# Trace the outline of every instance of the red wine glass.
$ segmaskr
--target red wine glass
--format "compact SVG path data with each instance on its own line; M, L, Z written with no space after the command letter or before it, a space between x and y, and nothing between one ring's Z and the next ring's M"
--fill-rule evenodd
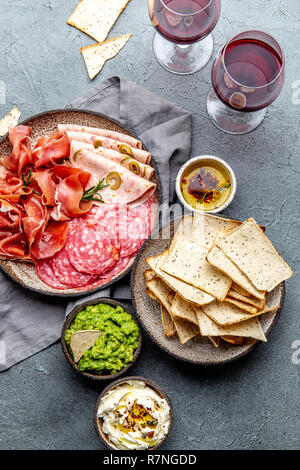
M272 36L260 31L246 31L237 35L224 45L215 59L212 69L212 79L213 87L209 94L207 104L208 114L215 125L223 131L234 134L242 134L252 131L262 122L266 114L267 108L279 95L284 83L284 69L285 63L284 54L279 44Z
M211 33L218 21L220 14L220 8L221 0L149 0L149 12L152 23L156 30L153 43L154 53L159 63L165 68L171 72L178 74L188 74L196 72L205 66L211 57L213 49L213 41Z

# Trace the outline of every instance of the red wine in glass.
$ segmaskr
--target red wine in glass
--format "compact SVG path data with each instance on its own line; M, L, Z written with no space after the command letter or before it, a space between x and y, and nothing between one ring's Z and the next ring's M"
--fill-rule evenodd
M157 31L169 41L175 42L177 44L190 44L201 40L207 36L214 28L219 18L220 12L220 1L200 0L154 0L154 5L151 19L153 24Z
M152 23L156 30L153 43L153 47L154 53L159 63L167 70L177 74L188 74L193 73L201 69L206 65L212 54L213 50L213 39L210 33L215 27L220 15L220 10L221 0L149 0L149 12Z
M259 39L241 38L228 43L214 63L212 71L212 80L214 88L219 98L226 104L235 109L246 112L260 110L271 104L279 95L284 82L284 77L281 73L283 66L283 56L270 45L266 42Z
M265 117L267 108L279 95L284 83L284 69L285 63L284 54L279 44L272 36L260 31L246 31L239 34L226 43L218 54L212 68L212 81L213 87L209 93L207 103L208 113L212 121L219 129L232 134L243 134L251 131L258 127Z

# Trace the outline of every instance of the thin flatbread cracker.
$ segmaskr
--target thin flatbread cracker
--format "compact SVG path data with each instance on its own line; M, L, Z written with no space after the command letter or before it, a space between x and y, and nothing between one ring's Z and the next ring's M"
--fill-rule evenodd
M101 70L106 61L116 56L119 52L125 45L131 36L131 34L127 34L122 36L108 40L104 42L84 47L80 49L86 65L90 79L92 80Z
M280 305L272 306L274 307L267 306L262 310L256 313L251 314L230 303L226 302L220 302L216 301L202 307L204 313L220 326L228 327L226 326L246 321L252 318L277 309L281 306ZM197 307L194 308L197 309Z
M235 336L221 336L222 339L226 342L237 345L242 346L245 344L246 338Z
M218 232L232 230L240 226L242 222L219 217L207 214L203 214L195 211L193 221L193 227L191 233L191 239L204 246L209 249L212 247L216 236Z
M173 246L177 239L181 237L190 238L191 236L193 225L193 216L191 215L186 215L181 221L178 226L175 234L170 246L171 250Z
M282 282L292 276L293 272L289 266L278 253L270 241L263 232L254 219L250 218L239 227L227 235L216 244L234 264L235 263L246 275L256 288L261 290L265 290L269 292Z
M209 294L188 284L187 283L168 274L161 270L159 266L164 262L168 255L168 250L154 257L148 258L145 260L149 267L165 282L183 298L187 301L197 305L204 305L211 302L215 300L215 298Z
M265 291L259 290L255 287L244 273L225 255L221 249L216 246L213 246L208 253L207 260L210 264L218 269L227 275L233 280L235 284L239 285L248 292L252 295L260 299L265 299Z
M176 294L172 303L171 312L172 316L174 317L183 319L192 323L193 323L198 326L197 318L196 317L195 312L192 306L178 295L179 294Z
M227 296L225 300L225 301L237 306L238 307L242 310L249 313L254 314L256 314L258 310L257 308L246 303L237 299Z
M178 278L195 287L205 291L212 296L223 301L226 297L232 282L230 278L211 265L206 260L208 250L194 241L184 238L178 238L175 242L173 247L165 261L160 267L160 269L170 275Z
M216 348L218 348L220 343L220 337L216 336L208 336L208 338Z
M0 136L3 136L7 134L11 128L16 126L18 123L21 113L16 105L4 118L0 120Z
M231 289L240 294L246 297L251 297L252 295L242 287L237 284L234 282L233 281L231 288ZM220 249L217 250L221 251Z
M245 296L243 295L231 288L226 299L226 301L229 297L240 301L244 303L249 304L257 308L258 309L263 309L265 305L266 301L266 299L258 299L252 296Z
M144 271L144 276L146 281L149 281L153 279L156 275L157 274L153 271L151 270L148 270Z
M94 38L97 42L101 42L105 40L110 30L118 18L129 2L129 0L81 0L78 4L73 13L67 21L67 23Z
M170 291L170 289L161 279L157 278L157 277L147 282L146 281L146 286L152 293L161 304L165 307L168 312L170 312L171 306L172 305L167 298L168 295Z
M218 325L206 315L201 308L196 308L196 314L200 330L202 336L222 336L220 337L229 336L236 336L244 338L251 338L256 340L260 340L266 342L267 340L262 329L259 319L256 317L231 326L226 327L222 327Z
M166 299L170 290L168 286L164 282L158 278L156 278L146 283L147 286L157 298L160 302L170 314L174 322L179 339L181 344L185 344L185 343L199 334L199 327L187 321L183 320L179 318L175 318L171 313L171 308L172 304Z
M200 334L199 326L194 324L190 322L174 316L172 316L177 332L179 339L180 343L183 344L194 338Z
M175 325L169 313L166 309L161 303L160 305L161 311L161 315L164 332L165 336L167 337L171 337L175 335L176 334L176 330Z
M150 289L147 288L146 291L147 295L152 299L156 301L159 301L157 298Z
M97 330L83 330L81 331L76 331L72 333L70 344L70 347L72 351L75 363L78 363L85 351L89 349L94 346L97 340L101 335L103 331Z

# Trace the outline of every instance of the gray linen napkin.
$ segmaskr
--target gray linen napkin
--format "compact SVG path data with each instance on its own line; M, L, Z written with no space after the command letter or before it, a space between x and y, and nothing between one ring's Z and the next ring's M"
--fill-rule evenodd
M174 185L169 183L174 181L179 166L185 162L189 156L191 145L191 114L172 103L156 95L149 92L135 84L117 77L112 77L89 90L87 94L72 103L71 107L99 112L119 121L122 125L141 139L147 148L151 149L154 159L157 164L162 186L162 202L167 204L175 198ZM0 271L0 313L1 317L0 330L0 371L4 371L13 365L54 343L60 337L61 329L65 316L75 304L82 302L82 298L67 305L62 299L54 299L37 295L20 287L8 278ZM112 297L125 300L130 298L129 277L127 276L114 287L105 289L85 298L101 297Z

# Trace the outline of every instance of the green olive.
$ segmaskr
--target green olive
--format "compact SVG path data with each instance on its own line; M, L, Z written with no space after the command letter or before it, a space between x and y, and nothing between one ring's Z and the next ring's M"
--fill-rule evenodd
M129 167L130 171L137 175L139 175L141 171L140 166L138 162L134 160L133 160L129 162Z
M94 148L96 148L96 149L103 146L103 142L101 140L98 140L94 141Z
M76 151L73 157L73 161L76 162L77 158L81 152L82 150L83 149L78 149L80 150Z
M124 154L124 157L121 161L122 166L126 161L128 161L129 159L129 161L133 158L129 156L125 156Z
M111 190L117 190L121 186L122 182L120 174L117 172L113 171L106 176L106 184L108 184L109 185Z
M133 156L133 151L131 147L129 145L125 144L121 144L119 147L120 152L128 155Z

